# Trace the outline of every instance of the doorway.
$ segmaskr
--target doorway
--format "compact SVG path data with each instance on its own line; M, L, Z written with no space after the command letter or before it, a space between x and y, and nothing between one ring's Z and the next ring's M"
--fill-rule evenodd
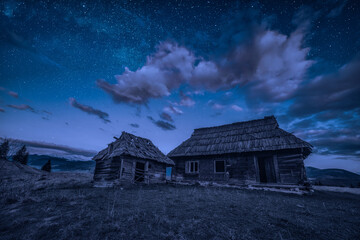
M144 178L145 174L145 163L137 162L136 163L134 179L135 182L144 182L145 176Z
M268 156L269 157L258 157L259 174L259 178L261 183L276 183L275 171L274 166L274 162L272 157Z

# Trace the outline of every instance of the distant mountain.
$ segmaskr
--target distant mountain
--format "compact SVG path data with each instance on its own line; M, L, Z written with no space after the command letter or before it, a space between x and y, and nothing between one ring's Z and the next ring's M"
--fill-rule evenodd
M30 155L44 155L53 157L58 158L64 158L68 160L81 161L91 161L92 157L96 155L96 151L80 149L69 146L61 145L50 143L33 141L29 141L17 139L8 139L10 148L9 155L14 155L19 148L23 145L26 145L27 150ZM0 137L0 144L5 140Z
M341 169L320 169L312 167L306 167L306 171L308 179L314 184L317 184L333 186L350 186L359 187L360 185L360 175Z
M49 160L51 160L51 163L52 171L56 172L57 171L83 172L93 172L95 167L95 161L90 161L78 160L80 161L65 159L67 158L62 158L45 155L29 155L28 165L33 167L39 169Z

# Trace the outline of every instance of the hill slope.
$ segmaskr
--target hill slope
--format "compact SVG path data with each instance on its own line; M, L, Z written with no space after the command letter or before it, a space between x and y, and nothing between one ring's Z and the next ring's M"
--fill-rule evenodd
M314 183L321 183L321 185L338 186L353 186L355 187L360 186L360 175L341 169L320 169L312 167L306 167L306 170L307 176L310 181Z

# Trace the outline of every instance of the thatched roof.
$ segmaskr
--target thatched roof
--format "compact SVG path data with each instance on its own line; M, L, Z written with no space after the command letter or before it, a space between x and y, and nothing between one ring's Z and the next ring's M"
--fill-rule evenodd
M123 155L131 156L148 160L152 160L163 163L174 165L174 162L166 156L148 139L139 137L132 134L126 132L122 132L122 135L115 141L109 144L108 143L108 147L99 152L92 160L98 160L120 156L125 156Z
M255 152L261 151L280 150L287 149L304 148L306 156L311 153L312 145L298 138L292 134L287 132L280 128L276 119L273 115L262 119L248 121L213 127L195 129L191 137L173 150L167 155L170 157L189 156L214 155L232 153Z

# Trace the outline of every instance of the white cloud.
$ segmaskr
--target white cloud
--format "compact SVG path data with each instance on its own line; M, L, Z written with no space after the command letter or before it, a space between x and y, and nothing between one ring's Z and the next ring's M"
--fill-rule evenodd
M244 109L239 106L234 104L234 105L231 106L231 108L235 111L239 112L244 111L242 110Z

